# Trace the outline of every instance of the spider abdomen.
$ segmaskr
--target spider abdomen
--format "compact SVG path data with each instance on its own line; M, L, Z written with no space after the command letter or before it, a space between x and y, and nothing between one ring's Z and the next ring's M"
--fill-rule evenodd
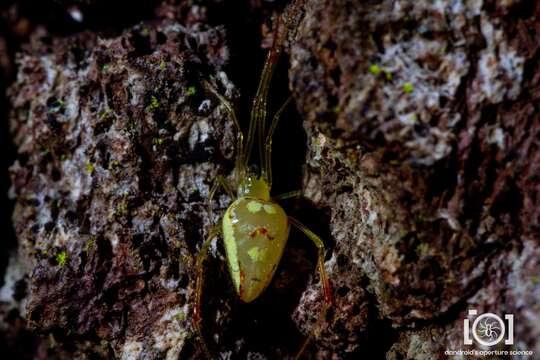
M241 197L232 203L227 210L223 218L223 233L230 273L236 290L240 298L245 302L253 301L262 293L271 280L281 258L289 233L289 225L288 218L284 210L277 204L271 201L248 197Z

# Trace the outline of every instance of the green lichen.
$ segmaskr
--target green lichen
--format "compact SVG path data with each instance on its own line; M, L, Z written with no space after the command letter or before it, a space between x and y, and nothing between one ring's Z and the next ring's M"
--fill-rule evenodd
M152 143L157 146L161 146L165 141L166 140L160 137L156 137L152 139Z
M159 100L155 97L157 96L152 96L151 99L150 105L148 107L151 111L156 109L159 108L160 104Z
M414 85L412 83L408 82L407 82L403 84L403 91L405 94L409 94L413 92L414 90Z
M98 113L98 118L101 120L110 115L112 115L113 111L112 109L108 108L104 110L103 110Z
M189 86L186 91L186 93L188 96L192 96L196 94L197 92L196 88L193 86Z
M116 168L120 167L120 161L116 160L112 160L114 161L111 161L111 168Z
M384 73L386 80L391 81L393 79L393 75L391 71L385 69L384 72Z
M421 257L424 257L430 255L430 248L429 244L425 243L421 243L417 246L416 251L417 255Z
M115 214L118 216L124 216L127 212L128 208L128 204L127 200L123 200L117 207L115 211Z
M95 169L93 164L91 163L87 163L86 165L86 169L89 174L92 174L93 173Z
M127 132L131 135L135 135L137 130L137 123L134 118L129 118L126 124L126 128Z
M375 64L372 64L369 69L370 73L371 73L376 76L380 74L381 72L381 70L379 66Z
M66 264L67 260L67 253L64 251L61 252L55 255L55 259L58 264L58 265L63 266Z
M96 240L95 237L91 237L86 243L84 248L83 251L87 253L88 253L90 249L92 249L95 244Z

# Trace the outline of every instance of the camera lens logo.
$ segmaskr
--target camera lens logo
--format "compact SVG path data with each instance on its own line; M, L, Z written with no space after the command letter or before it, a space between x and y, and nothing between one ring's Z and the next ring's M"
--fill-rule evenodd
M473 324L472 329L472 333L475 340L482 345L487 346L492 346L500 342L504 336L505 331L505 325L500 317L491 313L486 313L476 318Z
M513 314L504 314L505 321L495 314L491 313L484 313L475 318L472 323L472 328L470 325L470 317L478 315L476 310L470 309L468 313L469 318L464 320L464 345L473 345L473 338L478 344L489 347L497 344L504 339L506 345L513 345Z

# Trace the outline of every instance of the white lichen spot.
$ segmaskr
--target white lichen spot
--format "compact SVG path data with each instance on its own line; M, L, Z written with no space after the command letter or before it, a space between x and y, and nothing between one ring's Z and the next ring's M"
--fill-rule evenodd
M227 75L225 72L221 71L217 73L217 77L221 82L225 89L225 96L229 98L230 97L232 96L235 88L234 84L229 80Z
M81 24L84 19L84 17L82 13L78 7L77 7L74 6L69 8L68 12L72 19L77 22Z
M520 87L522 79L524 68L525 59L519 56L515 50L510 49L506 52L500 52L500 66L502 71L504 72L505 76L510 76L513 81L510 86L507 94L509 99L516 99L520 92Z
M399 115L398 117L401 123L402 123L405 125L413 126L418 123L418 118L416 114L414 113L409 113L407 114Z
M145 84L143 76L139 73L134 71L130 71L127 75L127 86L129 87L131 96L130 105L134 106L138 106L142 101L143 95L145 92Z
M65 97L65 116L71 120L71 121L76 122L79 120L78 117L80 113L80 98L79 94L78 87L74 86L70 86L69 90L69 94Z
M248 254L252 260L252 261L257 262L263 261L266 255L267 251L267 248L253 247L247 251Z
M318 136L313 139L313 142L315 146L311 147L313 148L315 153L313 154L312 159L314 161L319 161L323 160L323 157L322 152L326 145L327 140L325 136L321 133L319 133Z
M437 216L438 218L446 220L451 229L457 232L462 230L462 229L461 225L456 216L455 216L447 209L440 209L438 212Z
M505 136L503 131L501 128L497 127L498 128L493 128L489 130L486 140L488 144L494 144L498 146L501 150L504 150L505 146Z
M47 82L43 84L43 87L50 86L54 85L54 81L58 75L57 67L55 66L54 65L53 61L50 57L46 56L42 57L41 58L42 64L43 64L42 68L46 70L46 74Z
M481 30L488 46L482 51L481 51L477 67L478 70L474 85L478 90L469 101L473 103L478 103L486 100L490 103L495 104L501 102L506 98L511 99L515 99L520 93L522 77L523 76L524 58L519 56L515 50L509 45L503 30L495 27L487 16L481 16Z
M256 213L260 211L261 210L263 206L260 202L254 201L250 201L247 205L247 207L248 211L252 213Z
M24 267L23 261L16 252L10 253L8 266L5 273L3 286L0 289L0 300L5 306L5 310L13 308L17 308L22 317L26 316L26 306L27 298L23 298L20 302L15 297L15 290L17 282L25 277L26 273Z
M267 359L266 356L258 352L248 352L247 357L247 359L252 360L263 360Z
M210 108L211 103L209 99L206 99L202 101L198 108L198 112L205 112L209 110Z
M454 135L448 131L442 131L437 128L430 128L426 136L414 139L405 143L408 147L415 149L415 156L413 160L415 163L425 165L430 165L434 162L439 160L447 156L451 152L452 148L451 144Z
M118 235L115 233L114 232L111 236L110 241L113 252L114 253L116 253L116 250L120 241Z
M207 121L204 119L195 123L191 126L190 131L188 142L191 150L193 150L198 143L203 143L208 139L209 135L209 126Z
M204 142L208 139L209 131L209 125L205 118L199 122L200 136L199 140L200 142Z
M370 211L368 216L366 224L370 226L373 226L378 218L378 214L376 212L372 211Z
M503 85L501 81L498 80L497 67L497 62L494 53L486 53L481 56L478 65L478 70L484 80L480 83L482 91L486 98L490 100L492 103L496 103L502 101L502 94L501 90Z
M124 343L124 345L122 349L121 360L135 360L139 359L143 349L143 343L138 341L130 340L129 340Z
M264 211L269 214L276 214L276 210L274 206L270 204L264 204L263 207Z
M187 314L187 305L182 308L178 307L171 308L165 312L159 321L157 331L154 331L153 335L154 339L154 348L155 348L161 351L166 351L166 360L173 360L177 359L182 349L189 334L185 329L183 322L183 317L181 314Z
M73 157L62 162L62 170L63 170L65 182L63 184L64 188L70 192L70 197L73 202L77 202L81 198L88 194L91 190L92 186L92 173L88 171L88 166L87 157L85 153L86 149L80 147L74 152Z
M466 2L468 9L470 15L468 16L472 17L480 15L483 5L484 1L482 0L470 0Z
M58 222L57 221L56 226L56 235L54 238L53 245L57 247L66 248L73 246L74 240L71 236L71 232L67 231L66 230L65 224Z
M540 298L540 278L532 271L537 258L540 256L540 250L533 241L528 240L524 241L523 248L519 254L511 253L511 256L515 258L510 262L512 265L512 270L508 275L508 284L513 284L512 289L512 297L517 300L515 306L521 309L525 309L528 324L534 324L534 330L535 334L540 334L540 314L534 311L536 299Z

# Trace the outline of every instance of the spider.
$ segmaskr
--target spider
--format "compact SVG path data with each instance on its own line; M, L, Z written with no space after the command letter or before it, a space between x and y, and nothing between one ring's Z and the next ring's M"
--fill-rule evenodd
M501 330L496 321L490 322L489 323L489 319L485 319L487 320L480 322L480 328L478 331L481 335L482 337L487 338L491 341L495 340L498 336Z
M323 240L296 219L287 215L283 209L276 201L296 196L299 192L292 192L271 198L270 193L272 184L271 157L272 137L283 111L292 102L292 97L288 98L274 116L268 129L266 125L268 91L271 79L289 28L293 20L300 12L300 0L291 3L284 31L280 33L278 24L274 42L267 56L253 103L246 142L232 105L207 81L203 82L205 89L211 93L223 104L237 131L235 167L233 177L237 186L235 196L227 180L219 175L209 193L208 199L209 204L220 187L234 200L223 215L210 231L197 256L196 267L195 302L193 316L194 327L206 356L212 358L202 334L201 318L201 301L204 276L204 263L207 258L211 241L221 233L224 243L229 271L237 294L242 301L247 303L256 299L270 283L284 250L289 235L290 225L294 226L312 240L318 250L318 264L324 295L324 303L319 320L323 317L333 302L331 287L324 266L325 247ZM258 171L247 165L257 136L258 140L259 164ZM295 357L300 357L310 340L308 336Z

